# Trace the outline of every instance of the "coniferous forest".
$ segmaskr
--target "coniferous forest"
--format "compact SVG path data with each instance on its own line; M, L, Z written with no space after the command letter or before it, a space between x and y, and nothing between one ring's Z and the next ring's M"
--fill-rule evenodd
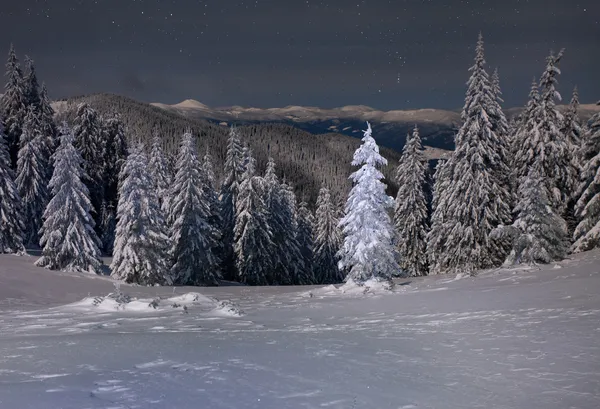
M452 273L476 275L479 270L505 265L547 263L563 259L569 254L600 247L600 113L585 123L578 118L578 90L573 91L567 112L559 112L561 61L568 53L550 53L531 86L525 109L516 119L508 120L504 112L499 71L490 72L480 34L468 78L460 128L455 135L455 150L430 173L417 126L409 136L401 154L378 146L370 124L366 122L362 141L336 135L312 135L287 125L263 124L224 127L205 121L194 121L119 96L107 95L72 98L55 113L46 86L38 81L33 59L26 57L21 62L12 46L6 64L6 83L0 104L0 253L24 254L26 248L42 251L36 265L49 269L102 274L102 256L112 257L110 269L113 278L143 285L217 285L229 281L252 285L334 284L350 280L360 283L373 279Z

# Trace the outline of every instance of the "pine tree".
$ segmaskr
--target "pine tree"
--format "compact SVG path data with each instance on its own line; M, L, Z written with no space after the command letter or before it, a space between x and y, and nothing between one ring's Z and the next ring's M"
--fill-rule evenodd
M600 114L596 114L590 121L590 128L583 145L581 158L583 164L581 174L581 185L580 189L582 192L575 206L575 215L578 217L579 223L576 228L573 237L575 241L573 248L573 252L578 252L590 250L594 248L600 247ZM594 151L596 156L590 157Z
M13 45L11 45L6 66L6 75L7 79L1 105L8 146L10 154L12 169L16 168L17 158L22 130L27 112L27 96L23 74L18 61Z
M168 257L168 239L163 215L159 203L154 182L148 168L148 159L142 146L137 146L132 149L121 172L120 180L122 181L117 210L117 221L116 234L111 269L113 278L143 285L157 285L172 284L167 263Z
M22 209L22 204L15 182L15 177L11 167L10 158L2 121L0 121L0 221L0 254L4 253L25 254L25 249L23 244L24 228L21 211Z
M536 163L531 167L527 177L521 180L521 185L519 189L519 201L515 209L517 217L513 225L508 227L500 226L491 232L492 237L499 237L506 236L512 239L512 250L504 264L539 263L547 263L564 258L568 247L567 232L567 226L563 219L555 213L550 204L544 185L545 181L540 172L541 165Z
M239 276L239 280L243 283L251 285L267 285L274 269L273 254L269 252L272 247L272 235L268 223L268 209L264 199L267 187L264 179L255 175L255 161L249 153L248 160L236 198L235 235L234 246L236 265Z
M521 115L521 119L517 131L513 140L512 149L513 153L512 158L512 178L514 186L518 188L521 178L526 177L529 170L535 161L537 150L538 141L533 139L533 131L535 127L535 113L537 112L540 102L539 88L535 77L532 82L527 105L524 111Z
M25 61L27 72L24 78L24 84L26 100L26 104L31 107L35 109L39 109L41 101L40 94L40 89L35 70L34 61L26 55L24 62Z
M297 235L304 266L306 274L308 274L310 280L310 284L316 284L316 280L314 270L315 269L314 254L315 245L314 240L315 236L314 231L315 223L315 219L313 214L308 207L307 203L303 201L299 204L297 221L298 225L297 231Z
M450 165L448 161L441 160L437 163L434 178L432 205L431 226L426 239L427 258L429 266L429 274L437 274L442 272L442 254L444 247L445 240L448 234L447 223L447 216L448 210L447 201L448 195L445 194L450 183Z
M171 183L171 173L169 169L168 159L164 152L162 141L156 133L152 140L152 144L150 156L149 169L153 178L161 207L165 214L170 208L169 199L169 194L168 194Z
M322 186L319 192L316 203L315 228L314 261L315 279L316 283L325 284L341 283L345 277L344 272L338 268L339 257L338 253L341 247L342 241L341 231L339 230L338 210L332 201L330 191L327 187Z
M411 276L421 276L426 275L428 270L426 252L426 238L428 230L427 217L427 204L424 189L426 182L427 163L421 143L418 128L415 126L412 136L408 136L396 173L396 179L399 189L396 197L394 219L395 228L398 233L400 263L401 269Z
M572 160L572 152L567 142L566 136L561 133L563 117L556 107L555 99L560 101L560 95L556 89L557 77L560 73L558 65L562 57L562 51L557 55L551 54L547 59L547 65L540 81L541 94L538 107L533 113L533 128L529 137L533 139L534 143L526 144L535 147L529 157L534 157L533 161L540 160L541 167L540 171L548 193L548 197L555 211L562 216L566 213L568 200L574 193L576 182L576 177L571 166Z
M494 94L485 67L483 41L480 35L476 50L475 64L469 69L472 73L468 85L462 116L463 123L456 137L456 147L449 162L443 166L444 172L448 172L448 176L444 175L445 188L440 192L432 219L432 231L430 239L434 274L446 272L460 272L474 274L476 270L500 264L505 256L504 243L489 239L489 234L496 226L510 222L510 197L507 184L508 167L504 160L502 138L494 132L491 116L495 109Z
M96 110L92 108L86 103L82 103L78 105L75 121L75 125L73 129L75 137L75 146L83 158L84 182L89 191L90 198L92 205L92 214L97 225L100 224L101 205L103 200L104 186L103 180L104 176L105 141L102 126L102 121Z
M27 246L39 246L39 231L42 226L44 210L48 200L48 165L44 150L44 137L41 133L39 119L34 108L29 108L21 137L21 146L18 155L16 185L24 205L23 214L25 225L25 242Z
M105 254L112 255L114 247L116 224L115 214L113 206L104 201L101 207L101 223L100 230L102 235L100 237L101 247Z
M118 200L118 193L119 175L127 157L127 144L125 127L119 114L115 114L107 119L104 124L104 131L106 139L106 145L104 163L104 200L107 204L107 206L113 208L117 206Z
M307 270L301 250L298 234L298 218L296 197L292 186L284 181L281 185L281 206L282 218L288 227L282 236L282 246L278 248L280 252L285 252L287 256L285 262L288 264L284 267L288 273L292 284L306 285L313 282L311 271Z
M191 131L186 131L182 139L176 165L176 173L170 193L170 198L169 224L171 228L170 242L172 246L170 254L173 261L171 274L176 284L185 285L218 285L218 274L217 259L213 253L214 245L214 235L213 228L210 224L211 211L210 205L204 193L205 180L197 154L194 140Z
M212 158L207 150L202 162L203 194L203 199L209 206L210 213L208 218L208 222L211 227L211 248L213 256L215 259L214 268L217 276L221 278L222 274L221 262L223 254L222 234L223 226L220 203L216 189L216 181L212 163Z
M339 269L349 269L346 281L351 280L357 283L361 283L372 278L383 280L388 280L400 270L397 251L394 244L394 229L387 210L393 207L394 200L385 193L386 185L381 181L384 177L377 167L387 165L387 160L379 154L379 148L373 138L370 124L367 121L367 129L364 133L363 142L354 154L352 165L361 167L357 171L351 174L350 179L354 182L345 207L345 216L339 221L345 236L340 253Z
M235 236L234 231L236 223L236 214L237 198L244 170L244 156L243 147L238 132L235 127L231 127L227 147L226 159L224 166L224 179L220 191L220 203L223 227L222 230L222 261L224 278L228 280L234 280L238 279L238 274L236 273L234 249L233 245Z
M48 96L45 84L42 84L41 90L39 96L39 112L38 112L40 120L42 133L46 137L45 145L46 157L51 158L55 151L58 145L57 137L58 133L54 117L55 112L51 106L50 100ZM52 174L52 167L49 168L50 174Z
M74 137L69 127L65 123L61 130L61 136L59 148L53 157L54 161L54 171L48 187L53 195L44 212L44 222L41 232L42 257L35 264L52 270L61 270L101 274L100 242L94 230L94 221L90 214L91 206L86 186L82 183L82 158L73 145Z

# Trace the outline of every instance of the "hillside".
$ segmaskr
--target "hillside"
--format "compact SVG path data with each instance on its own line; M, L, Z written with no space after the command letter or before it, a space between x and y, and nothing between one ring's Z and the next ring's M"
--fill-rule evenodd
M287 124L266 122L241 125L239 129L245 143L250 146L257 161L259 171L263 171L269 155L277 161L279 175L292 182L299 199L314 202L321 184L326 181L339 201L345 196L350 187L349 175L352 171L350 164L353 154L361 140L332 132L317 135ZM199 139L198 148L203 154L207 149L213 157L217 178L222 177L229 128L212 121L186 116L121 96L107 94L87 95L53 103L59 120L72 121L78 103L86 101L102 114L120 113L129 131L130 141L148 140L155 130L162 138L169 153L174 153L179 140L185 129L190 129ZM396 188L391 178L400 154L394 150L383 148L382 153L389 161L389 165L382 170L388 179L389 194L395 194ZM439 155L439 152L432 150L433 154Z

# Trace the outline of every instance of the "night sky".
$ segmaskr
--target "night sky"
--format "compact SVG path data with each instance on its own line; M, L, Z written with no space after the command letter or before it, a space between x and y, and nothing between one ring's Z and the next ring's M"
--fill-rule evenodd
M262 107L305 105L328 107L362 104L380 109L439 108L453 109L461 107L478 31L484 35L488 65L499 68L507 107L525 104L532 76L541 74L548 51L566 48L559 88L568 101L573 85L578 85L582 102L592 103L600 98L600 1L596 0L322 0L211 0L207 1L123 0L0 0L0 50L5 56L12 41L21 59L28 53L35 61L40 79L46 82L52 98L101 92L120 93L143 101L175 103L190 97L212 106L240 105Z

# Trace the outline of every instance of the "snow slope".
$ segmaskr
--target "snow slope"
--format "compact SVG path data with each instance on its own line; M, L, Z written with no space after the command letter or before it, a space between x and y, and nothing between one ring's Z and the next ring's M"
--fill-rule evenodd
M525 408L530 409L599 408L600 400L600 251L577 255L571 260L540 268L486 271L476 278L445 276L400 281L392 293L380 288L365 289L353 287L265 288L232 287L210 288L144 288L121 285L121 291L139 298L120 305L111 298L96 298L114 290L112 281L101 277L73 277L32 267L32 259L0 255L0 409L50 408L390 408Z

